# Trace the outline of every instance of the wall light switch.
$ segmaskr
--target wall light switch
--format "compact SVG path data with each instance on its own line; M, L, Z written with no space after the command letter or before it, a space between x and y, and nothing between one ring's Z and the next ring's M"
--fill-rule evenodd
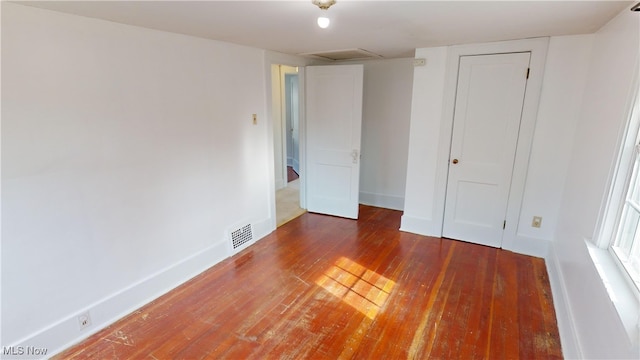
M257 114L252 114L253 125L257 125Z

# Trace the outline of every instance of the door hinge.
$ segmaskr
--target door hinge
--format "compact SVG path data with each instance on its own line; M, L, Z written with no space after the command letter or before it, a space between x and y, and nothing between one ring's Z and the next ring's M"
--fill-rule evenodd
M506 227L506 221L507 220L503 221L503 229L507 228Z
M530 68L528 68L526 74L526 79L529 79L530 72Z

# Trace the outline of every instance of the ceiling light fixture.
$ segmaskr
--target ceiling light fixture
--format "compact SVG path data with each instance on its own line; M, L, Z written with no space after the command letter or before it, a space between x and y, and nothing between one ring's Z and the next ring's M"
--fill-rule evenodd
M330 24L330 19L327 17L321 16L317 18L317 23L319 27L324 29L328 27Z
M323 10L327 10L333 5L336 3L336 0L312 0L312 3L317 6L321 9Z
M336 3L336 0L312 0L312 3L317 6L322 10L325 11L329 9L330 7ZM330 24L330 20L328 17L324 16L319 16L317 19L317 23L319 27L324 29L328 27Z

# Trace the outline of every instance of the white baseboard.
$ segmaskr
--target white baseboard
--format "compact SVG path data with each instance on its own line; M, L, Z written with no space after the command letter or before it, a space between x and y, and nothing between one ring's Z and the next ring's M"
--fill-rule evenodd
M504 247L504 249L518 253L531 256L546 258L548 254L550 245L550 241L540 239L518 236L515 242ZM401 231L413 233L426 236L437 237L441 237L441 225L436 223L430 219L415 217L404 214L401 218Z
M275 182L275 190L278 190L283 188L287 185L286 184L284 180L285 179L276 179Z
M296 158L294 158L293 161L292 166L295 172L299 174L300 172L300 167L299 160Z
M436 224L430 219L415 217L404 214L401 218L401 224L400 231L408 232L426 236L441 237L441 226Z
M276 229L275 222L270 218L259 221L255 221L253 224L254 236L256 242L268 235Z
M368 205L378 207L402 211L404 208L404 197L388 195L374 193L364 192L359 192L359 203L364 205Z
M503 249L511 251L516 253L542 258L547 258L549 251L551 242L547 240L528 237L522 236L517 236L515 240L507 245L506 241L502 243Z
M581 359L583 358L573 320L574 318L571 309L568 305L569 299L563 279L562 271L559 262L552 244L551 244L547 255L545 261L549 278L556 316L563 355L564 359Z
M157 298L204 271L229 256L225 241L221 241L213 245L134 284L95 303L60 321L25 338L12 346L16 348L32 346L48 349L47 357L52 356L79 342L106 327L142 306ZM89 311L92 325L82 330L79 329L77 315ZM29 359L30 357L20 356L19 359Z
M79 310L74 314L55 323L7 347L12 347L17 350L32 347L47 349L46 357L52 356L89 337L146 304L156 299L223 260L232 255L229 250L227 239L223 240L144 279L85 308ZM274 230L269 218L253 224L254 236L257 242ZM89 311L92 325L82 330L79 329L77 315ZM37 356L15 355L14 359L38 359L44 356ZM11 356L2 356L3 359L11 359Z

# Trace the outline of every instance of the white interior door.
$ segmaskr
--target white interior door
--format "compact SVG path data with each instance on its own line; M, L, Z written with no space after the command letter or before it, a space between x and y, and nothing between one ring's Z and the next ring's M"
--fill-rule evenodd
M310 66L306 68L306 129L307 155L307 211L349 218L357 219L358 215L362 107L363 81L363 65L333 65L331 66Z
M523 105L530 57L530 52L520 53L468 56L462 56L460 60L446 197L443 227L443 237L472 242L497 247L501 246Z

